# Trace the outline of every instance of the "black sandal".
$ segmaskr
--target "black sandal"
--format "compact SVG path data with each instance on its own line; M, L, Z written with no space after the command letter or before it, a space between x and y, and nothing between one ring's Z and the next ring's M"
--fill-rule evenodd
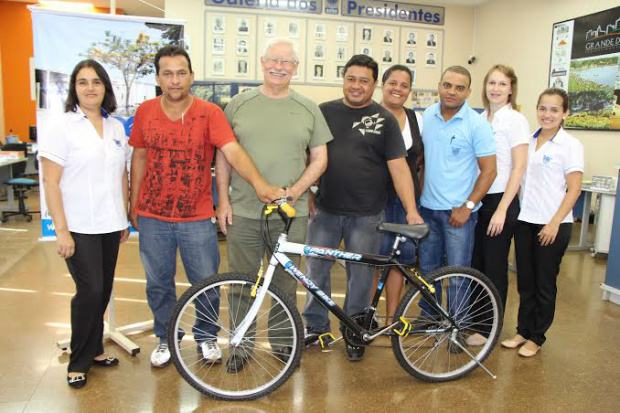
M75 376L71 377L67 376L67 381L70 387L74 389L80 389L84 387L87 383L87 379L85 374Z
M119 359L118 359L114 357L106 357L108 358L102 360L98 360L94 359L93 364L98 366L105 367L111 367L118 366L119 364Z

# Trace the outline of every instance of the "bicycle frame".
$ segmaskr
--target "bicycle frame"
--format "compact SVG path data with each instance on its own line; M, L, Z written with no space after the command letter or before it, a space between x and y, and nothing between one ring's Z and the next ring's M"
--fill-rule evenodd
M290 217L284 232L280 234L279 238L269 262L262 286L258 290L255 301L250 308L245 318L232 335L230 345L239 345L257 314L274 274L276 267L280 265L309 292L357 336L366 339L369 332L370 324L386 282L391 267L396 266L404 277L417 288L430 306L449 320L452 328L456 328L455 322L452 318L436 301L427 284L409 275L402 264L394 258L400 242L404 241L405 237L397 236L394 242L391 256L358 253L339 249L331 249L322 247L290 242L288 240L288 230L290 226ZM350 262L372 265L383 266L379 283L371 304L363 326L357 323L310 279L301 270L296 267L286 253L315 258L330 259L334 260L339 259Z

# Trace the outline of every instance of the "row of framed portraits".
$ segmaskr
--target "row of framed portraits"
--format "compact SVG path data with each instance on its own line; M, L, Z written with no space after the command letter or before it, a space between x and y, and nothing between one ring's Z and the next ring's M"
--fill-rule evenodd
M401 57L397 57L394 48L383 47L376 59L383 63L392 63L397 61L405 64L414 66L418 64L418 55L417 50L411 49L406 49ZM323 43L314 43L313 48L312 61L333 60L339 62L346 62L350 57L348 45L338 45L334 54L329 60L326 51L326 45ZM242 57L249 55L249 40L246 38L237 38L235 42L235 56ZM225 38L213 37L212 42L212 50L211 55L216 56L226 54L226 45ZM423 56L425 67L435 67L437 63L437 53L433 51L426 51ZM368 46L362 46L358 53L374 57L372 47Z
M238 77L258 81L262 80L260 60L265 44L274 37L287 37L299 48L300 63L293 83L341 84L345 64L353 54L365 54L374 58L382 70L394 64L404 64L411 68L419 80L433 79L427 86L432 87L437 80L441 66L443 30L432 27L405 27L382 22L373 25L363 22L274 16L267 14L245 14L206 10L205 19L205 79L233 79Z
M362 27L361 36L361 43L373 43L373 39L378 35L383 45L394 45L396 36L395 28L384 28L380 31L369 25ZM223 15L212 15L212 30L214 35L223 35L227 33L226 26L226 17ZM236 19L233 31L237 36L248 36L250 31L250 19L241 17ZM275 19L266 19L263 23L263 36L268 37L274 37L278 31L278 26L279 22ZM326 23L317 22L313 25L312 36L314 40L326 40L328 31ZM299 21L286 21L288 38L293 39L299 39L301 31ZM349 26L345 24L336 25L335 35L336 42L347 42L349 38ZM417 30L413 29L406 30L404 42L409 47L414 48L418 46L419 39ZM436 49L439 39L439 34L431 32L425 34L424 44L426 48L432 49Z
M311 72L309 77L314 80L319 80L323 81L336 80L341 81L344 77L345 67L344 63L335 65L331 71L330 68L325 62L314 62L311 67ZM235 76L240 77L248 77L249 75L250 61L246 58L240 58L235 60ZM211 71L214 75L218 75L222 76L226 75L225 66L226 68L226 60L223 58L213 58L211 62L212 66ZM412 81L414 87L416 84L416 67L407 65L412 74ZM381 78L384 71L388 69L391 65L380 65L380 76Z

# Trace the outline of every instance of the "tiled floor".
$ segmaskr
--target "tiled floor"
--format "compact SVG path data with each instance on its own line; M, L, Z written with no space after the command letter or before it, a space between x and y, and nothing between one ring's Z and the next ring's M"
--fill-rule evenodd
M186 384L172 366L160 370L149 367L149 354L157 343L151 331L131 336L143 350L134 358L112 343L106 350L121 359L118 369L91 369L87 387L79 391L70 390L65 381L68 356L56 347L56 341L69 335L69 305L74 286L64 263L56 255L54 242L39 242L40 222L37 218L30 224L13 219L0 227L0 324L2 331L0 342L0 413L17 412L67 413L96 412L353 412L563 412L618 412L620 408L620 358L618 354L620 339L620 307L602 301L599 285L604 278L605 261L583 253L567 253L559 279L559 294L556 319L541 354L533 359L520 359L514 351L496 348L486 364L499 376L496 382L479 369L459 381L441 384L425 384L411 377L398 365L387 342L379 342L370 348L364 361L352 364L345 359L342 340L329 353L313 347L303 353L301 368L279 389L265 398L250 402L221 402L205 397ZM137 239L131 239L121 250L115 283L117 323L121 325L148 320L150 316L144 293L144 277L139 258ZM517 297L513 276L502 338L514 334ZM344 272L337 265L333 275L337 303L342 303ZM222 270L226 269L226 246L221 242ZM186 281L179 261L180 284ZM304 295L299 291L299 306L303 305ZM179 285L179 294L187 287Z

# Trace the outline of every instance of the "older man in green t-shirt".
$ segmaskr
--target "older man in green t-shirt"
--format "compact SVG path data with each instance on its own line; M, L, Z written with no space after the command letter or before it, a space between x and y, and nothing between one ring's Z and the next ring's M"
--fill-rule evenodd
M235 96L226 107L225 114L239 142L249 154L261 174L270 184L285 187L287 196L292 196L297 212L289 233L289 241L305 243L309 211L307 199L309 187L322 175L327 165L327 154L326 143L333 139L322 113L315 103L290 89L290 82L299 64L298 54L292 42L287 39L274 39L267 44L260 62L264 75L264 83L256 89ZM222 231L227 237L228 271L256 274L266 251L260 228L262 205L251 186L231 168L224 156L216 156L216 178L219 200L217 215ZM278 268L272 282L285 292L296 303L296 281ZM250 355L242 353L242 357L228 360L228 371L233 372L241 370ZM285 226L280 219L269 220L273 245ZM277 339L271 336L271 344L281 356L291 349L278 348ZM270 320L270 324L277 325L279 317L276 313ZM236 320L242 320L240 314L236 314ZM298 258L294 265L299 266ZM248 297L239 297L242 301Z

